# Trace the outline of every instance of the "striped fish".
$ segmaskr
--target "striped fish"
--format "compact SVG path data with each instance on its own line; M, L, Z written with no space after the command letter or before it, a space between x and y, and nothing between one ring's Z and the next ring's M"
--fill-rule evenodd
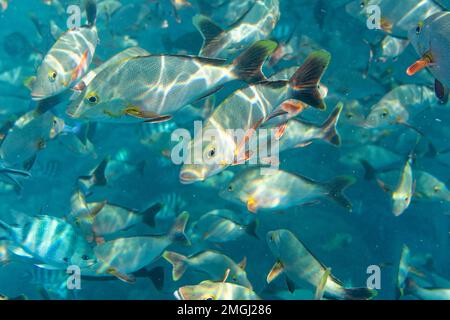
M126 282L134 282L135 280L133 273L143 268L158 258L167 247L174 243L179 243L190 244L184 232L189 216L188 212L184 212L178 217L170 230L167 234L161 235L140 236L121 238L109 241L99 245L94 248L96 257L98 258L97 271L98 274L110 274L115 276L119 279Z
M20 246L20 250L14 250L14 253L18 255L36 259L43 263L37 266L48 269L65 269L71 265L76 265L82 268L88 267L95 263L95 256L89 244L84 240L83 236L77 233L75 228L64 220L51 216L41 215L34 217L25 217L24 223L20 226L12 226L0 220L0 228L6 231L9 237L16 245Z
M74 298L75 290L69 290L67 284L68 279L70 275L64 270L51 270L35 267L34 266L31 270L26 272L22 277L23 281L27 283L36 287L43 298L47 300L56 299L65 299Z
M247 12L226 30L221 28L208 18L202 15L195 16L193 20L194 24L201 34L204 40L204 43L199 55L204 57L219 58L227 59L233 54L240 51L244 48L256 41L264 40L271 34L278 22L280 15L279 0L257 0Z
M293 292L296 286L300 286L306 282L316 288L316 293L323 294L325 298L340 299L371 299L376 295L376 291L366 288L344 288L342 283L334 277L324 265L318 260L313 255L290 231L281 229L267 233L267 242L269 247L277 261L267 277L267 283L271 282L282 273L286 274L287 283L290 291Z
M47 54L38 69L36 79L32 85L32 90L31 95L34 100L40 100L57 95L76 84L86 73L95 53L96 47L98 43L98 36L95 24L96 16L96 4L95 0L86 0L85 5L88 22L86 26L69 30L63 34L56 42Z
M109 68L102 71L94 77L80 95L73 101L67 112L71 117L106 122L126 123L147 122L161 122L170 120L177 111L184 107L210 95L220 90L223 85L235 80L242 80L249 83L257 82L266 79L261 70L262 64L273 52L277 45L272 41L259 41L230 63L224 60L192 56L170 55L153 55L134 57L128 59L122 63L116 64L114 71Z

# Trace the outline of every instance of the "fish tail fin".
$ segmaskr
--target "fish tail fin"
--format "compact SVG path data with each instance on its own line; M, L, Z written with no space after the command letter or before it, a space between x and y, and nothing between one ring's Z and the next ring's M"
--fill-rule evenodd
M323 134L323 139L329 143L337 147L341 145L341 139L339 134L336 128L340 115L343 109L343 104L339 103L321 127L321 130Z
M97 12L97 5L96 0L85 0L84 4L85 6L86 14L89 27L90 26L94 26L96 22Z
M355 183L355 178L350 176L340 176L325 184L325 186L328 190L328 196L338 204L342 206L350 211L352 210L352 205L348 198L343 194L343 191L350 186Z
M224 31L224 30L209 18L205 16L200 14L193 17L192 23L195 27L200 33L203 38L204 42L202 48L211 45L211 43L218 41L219 37Z
M368 300L372 299L378 295L376 294L378 294L376 290L362 287L358 288L344 288L344 299L347 300Z
M303 102L317 109L325 110L326 106L319 90L319 83L331 60L331 55L326 51L323 50L314 52L309 55L304 63L294 74L290 80L291 92L292 98Z
M155 217L159 211L160 211L163 206L161 203L158 203L154 204L140 213L140 214L143 218L143 222L149 226L151 227L155 227Z
M188 257L185 256L174 252L169 251L165 251L162 256L166 260L173 266L172 276L174 281L178 281L183 275L187 269L188 267Z
M189 218L189 213L185 212L182 212L176 219L172 227L169 232L169 237L175 242L181 243L186 245L190 245L190 242L188 238L185 233L185 229Z
M248 83L253 83L265 80L266 78L262 71L262 67L267 58L272 55L272 54L277 47L277 43L273 41L267 40L263 40L255 43L251 46L234 60L232 64L232 71L235 76L239 79Z
M257 219L255 219L247 225L245 229L246 233L251 236L259 240L260 239L256 231L257 231L258 226L259 224L259 220Z

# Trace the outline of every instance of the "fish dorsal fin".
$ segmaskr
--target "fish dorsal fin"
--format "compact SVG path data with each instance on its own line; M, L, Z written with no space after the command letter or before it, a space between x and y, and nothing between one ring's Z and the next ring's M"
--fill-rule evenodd
M268 274L266 279L268 284L269 284L275 279L284 271L284 267L281 261L279 259L274 265Z
M229 268L227 268L225 272L224 278L223 278L222 282L225 283L229 276L231 269Z
M201 34L204 40L204 47L211 43L212 42L217 41L217 37L224 32L224 30L210 19L207 17L202 15L198 15L193 18L193 23L194 25L198 30Z
M245 270L247 263L247 258L246 255L238 265L240 269Z

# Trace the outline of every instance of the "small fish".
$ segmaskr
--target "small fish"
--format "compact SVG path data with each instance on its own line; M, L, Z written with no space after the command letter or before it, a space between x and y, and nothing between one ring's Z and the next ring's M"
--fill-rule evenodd
M383 97L382 99L372 106L369 114L363 124L364 127L371 128L385 128L394 125L404 125L408 127L413 127L409 124L409 120L426 109L438 105L438 101L435 97L432 90L425 86L415 85L403 85L395 88Z
M241 164L255 155L253 151L245 150L247 142L261 125L271 119L276 119L279 114L286 115L293 117L304 109L304 103L321 110L326 108L317 86L327 67L331 58L330 54L324 50L311 54L301 67L296 71L289 81L266 81L251 85L235 92L221 103L214 111L203 126L202 134L197 134L188 146L187 157L180 173L180 181L185 184L201 181L222 171L232 165ZM240 137L234 135L237 129L244 134Z
M70 88L80 80L82 76L86 73L94 55L97 44L99 42L97 31L95 24L96 16L96 0L85 0L85 5L88 24L79 28L69 30L59 38L47 54L38 69L36 80L33 84L31 95L34 100L41 100L58 94Z
M400 216L409 206L411 202L415 189L416 183L412 168L412 160L409 158L402 170L401 175L396 187L391 193L392 207L392 211L395 216ZM381 184L382 188L384 186ZM386 191L391 191L387 189Z
M425 171L419 170L415 170L414 173L416 184L415 192L414 193L414 197L421 199L435 201L443 201L450 202L450 191L447 187L445 183L429 173Z
M249 212L255 213L259 210L279 210L312 203L324 197L329 198L345 208L351 210L352 205L342 192L356 181L354 178L348 176L338 177L329 182L322 183L299 175L279 170L266 174L261 174L261 168L251 168L240 172L220 194L221 197L232 202L246 206Z
M173 293L178 300L260 300L257 294L252 290L244 286L238 285L233 283L227 282L228 275L226 275L224 280L220 282L216 282L209 280L204 281L199 284L190 286L183 286Z
M317 289L322 290L325 298L345 300L364 300L371 299L376 295L376 291L366 288L345 288L342 283L331 274L326 268L290 231L281 229L281 230L272 231L267 233L267 242L271 251L277 260L267 277L268 284L283 273L286 277L286 281L291 292L294 292L296 286L302 286L305 282ZM322 280L325 280L325 284L321 286ZM326 277L323 276L328 273Z
M163 194L157 198L157 202L162 204L162 207L156 215L155 218L156 224L157 226L164 225L168 223L172 223L179 214L186 208L187 204L183 197L176 193L166 193L168 194Z
M257 0L249 10L239 19L225 30L206 17L199 14L193 18L193 23L202 35L204 42L199 54L200 56L212 58L222 58L227 59L232 54L241 50L254 42L266 39L274 29L280 17L279 0Z
M241 221L233 211L225 209L217 209L206 213L197 220L192 230L191 240L197 236L206 241L216 243L222 243L230 241L234 241L245 235L248 235L258 239L256 231L259 221L255 219L248 223Z
M422 300L450 300L450 288L427 288L419 286L413 279L409 277L405 280L406 286L404 292L405 295L412 295Z
M339 161L343 164L349 167L353 168L361 163L362 160L368 163L377 170L380 169L392 168L398 166L403 163L404 157L384 147L373 144L367 144L369 145L364 145L353 148L344 152L341 157Z
M118 158L116 153L116 157L107 157L86 175L78 177L78 184L80 188L84 193L88 194L94 186L100 186L113 185L123 177L135 173L142 174L145 168L145 160L136 164L130 163L127 160Z
M43 215L32 217L24 216L24 222L19 226L12 226L0 220L0 228L4 230L7 234L9 239L22 249L13 251L17 255L36 259L43 262L37 266L46 269L65 269L71 265L77 265L81 268L85 268L93 265L97 261L91 247L75 229L75 228L64 220L55 217Z
M159 202L140 212L134 209L129 209L121 206L110 204L106 201L102 202L94 202L86 203L83 193L79 191L74 193L71 199L72 210L69 219L74 220L74 224L85 232L88 237L91 236L96 240L101 240L104 236L113 234L120 231L128 229L141 222L145 223L153 227L155 224L155 215L158 213L162 206Z
M94 249L95 254L98 260L98 264L96 266L98 275L104 273L113 275L125 282L134 282L135 279L132 273L138 271L151 263L162 254L167 247L174 243L190 243L184 233L185 228L189 215L187 212L183 212L176 220L170 231L166 234L162 235L139 236L115 239L96 246Z
M42 115L34 119L24 126L20 128L16 127L11 128L7 134L0 148L0 154L1 158L12 165L21 167L26 162L33 158L41 151L45 148L50 141L63 132L64 126L63 120L55 116L51 112L47 112Z
M74 290L69 290L67 284L70 275L68 274L66 270L50 270L37 267L33 266L31 270L26 272L22 277L22 279L27 285L31 285L36 287L43 298L47 300L54 299L62 299L66 300L70 298L74 298Z
M381 13L380 29L389 34L393 34L400 37L406 37L410 29L419 21L423 20L434 13L442 11L442 7L437 4L435 0L425 0L418 2L415 0L405 0L400 2L396 2L388 0L354 0L346 5L346 11L350 14L358 17L360 21L366 24L368 18L372 18L373 12L369 8L374 5L380 9Z
M232 283L241 285L252 290L252 286L247 277L245 270L245 258L241 264L237 264L227 256L218 252L207 250L187 257L177 253L169 251L164 252L163 257L165 259L172 265L173 269L172 275L174 281L178 281L188 269L204 273L210 277L210 280L217 281L222 280L224 273L229 270L228 280Z
M295 118L288 121L282 135L279 140L279 151L282 152L286 150L307 146L317 140L322 140L334 146L339 147L341 144L341 139L339 134L337 131L336 126L343 108L343 104L339 103L322 125L317 125L301 120L295 119ZM259 138L264 141L270 137L265 138L260 133Z
M190 56L164 55L152 55L130 58L117 66L116 70L112 72L107 68L94 77L90 83L68 109L69 115L73 117L108 122L162 122L170 120L175 112L183 107L214 93L227 83L233 80L243 80L250 83L265 80L261 67L267 57L272 53L277 45L271 41L261 41L256 43L230 64L223 60ZM112 85L116 90L110 90Z
M404 293L406 283L410 270L410 252L409 248L405 245L403 245L400 259L399 264L397 280L396 287L396 291L397 299L398 299L403 296L405 292Z
M325 243L321 246L324 251L331 252L344 248L346 248L352 243L353 239L352 235L348 233L338 233L333 236L333 237L329 239L329 241Z

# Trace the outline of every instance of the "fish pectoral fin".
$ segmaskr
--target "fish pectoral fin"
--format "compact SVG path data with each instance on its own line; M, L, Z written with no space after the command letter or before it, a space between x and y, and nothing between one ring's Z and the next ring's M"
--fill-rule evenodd
M409 67L406 72L408 76L412 76L414 75L425 68L433 65L433 58L431 52L428 52L423 55L421 59L418 60Z
M60 269L54 266L46 264L35 264L36 267L49 270L60 270Z
M84 52L78 65L73 69L71 77L71 80L74 81L82 74L82 70L87 67L88 59L89 55L89 51L87 48Z
M376 180L377 184L381 187L383 191L387 193L391 193L391 188L384 183L383 181L377 178Z
M153 112L149 111L145 111L140 108L140 107L133 106L129 106L125 109L124 113L127 115L142 119L146 119L145 120L144 122L148 122L155 123L168 121L172 119L172 115L159 115Z
M301 148L309 146L311 143L312 145L312 141L308 141L310 142L301 143L295 146L294 148Z
M301 113L307 107L304 103L299 100L295 100L291 99L292 100L285 101L281 106L281 110L288 113L291 117L293 117Z
M120 280L127 283L134 283L136 282L136 278L132 275L123 274L119 272L118 271L118 270L114 268L111 268L107 270L107 273L112 275L119 279Z
M266 280L269 285L274 279L275 279L284 271L284 267L282 263L278 260L274 265L268 274Z
M226 270L224 276L222 280L223 283L225 283L229 276L231 269L229 268L227 269Z
M275 137L278 140L280 140L284 134L286 130L287 126L287 122L284 123L278 126L276 130Z
M328 279L331 274L331 268L327 268L323 275L319 284L316 289L314 298L316 299L314 300L321 300L324 294L325 290L326 283Z
M248 211L252 213L256 213L257 211L257 203L255 199L251 197L247 201L247 207Z

